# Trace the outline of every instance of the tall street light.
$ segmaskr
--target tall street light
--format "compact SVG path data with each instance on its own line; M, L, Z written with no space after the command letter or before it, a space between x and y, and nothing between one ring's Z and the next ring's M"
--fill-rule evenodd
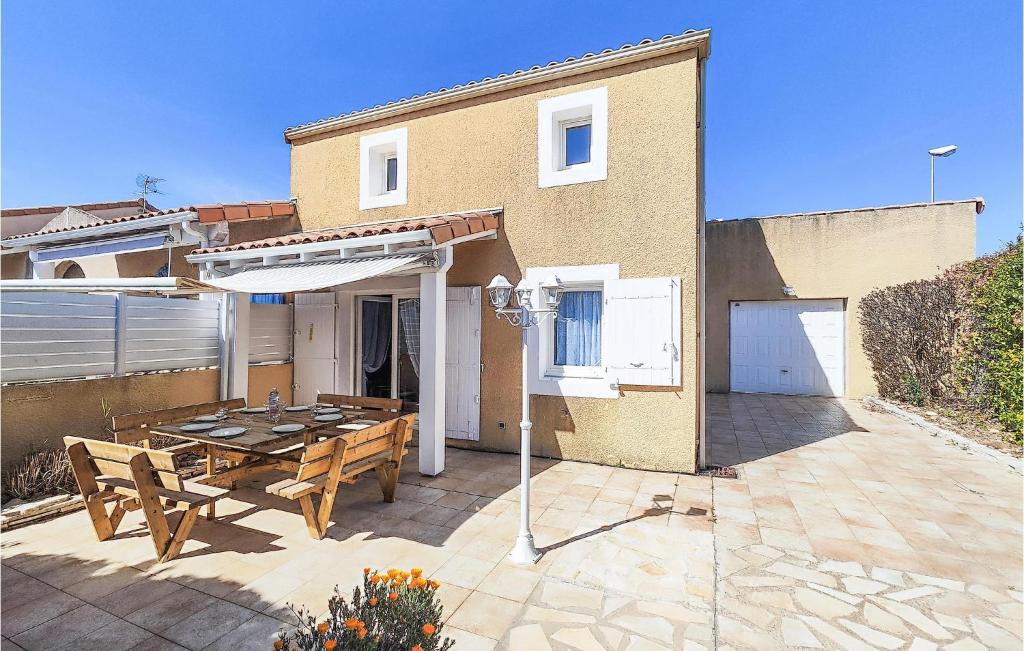
M930 156L931 166L931 202L935 202L935 159L939 157L948 157L954 154L957 150L957 145L950 145L928 150Z
M520 528L516 542L509 556L515 564L535 564L540 557L530 530L530 441L532 426L529 409L528 370L528 331L530 327L538 324L547 317L556 315L562 295L563 287L556 276L548 276L539 286L538 306L533 305L534 289L523 279L514 289L516 307L508 307L514 288L503 275L496 275L487 287L490 301L498 318L505 317L512 325L520 328L522 335L522 418L520 423L521 431L521 508Z

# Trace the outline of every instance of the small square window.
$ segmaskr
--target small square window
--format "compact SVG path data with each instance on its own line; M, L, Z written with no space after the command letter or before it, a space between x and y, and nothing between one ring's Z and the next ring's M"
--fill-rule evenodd
M576 165L589 163L591 159L591 125L588 121L583 123L567 123L563 125L563 169Z
M398 185L398 161L397 156L390 156L385 159L385 179L384 188L385 192L391 192L396 190Z
M553 365L565 367L601 367L602 290L586 290L584 291L565 291L559 306L553 330Z

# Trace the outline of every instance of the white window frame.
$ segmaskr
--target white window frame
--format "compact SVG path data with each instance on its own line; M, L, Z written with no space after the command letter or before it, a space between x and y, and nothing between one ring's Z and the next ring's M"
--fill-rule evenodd
M608 123L607 86L545 99L538 101L538 187L543 188L606 180L607 175ZM565 166L565 130L567 126L575 126L589 122L591 126L590 162Z
M555 347L554 338L556 331L554 320L557 316L551 318L552 327L548 330L551 339L544 362L543 375L547 377L558 378L600 378L604 376L603 343L602 338L602 358L596 366L558 365L554 362ZM582 291L598 291L602 293L602 335L603 333L603 297L604 289L603 282L595 283L570 283L562 280L565 292Z
M559 170L565 170L582 165L589 165L592 158L593 150L593 126L591 118L586 117L577 119L564 121L559 124L560 132L560 159ZM585 126L590 124L591 130L591 135L590 150L588 157L588 161L584 163L569 164L567 154L567 132L569 128Z
M545 317L537 327L528 329L528 339L531 353L528 366L529 390L532 394L543 395L618 399L619 391L608 380L604 363L605 347L605 320L602 312L602 364L596 367L558 366L553 365L554 347L554 317ZM527 268L525 275L527 283L536 286L549 275L556 275L567 290L602 290L602 311L604 307L604 281L619 278L619 265L613 264L562 267Z
M360 137L360 210L402 205L407 204L407 128L401 128L367 135ZM387 192L387 160L393 157L397 159L397 181L395 190Z
M391 297L391 336L392 358L390 366L391 381L390 398L399 398L399 355L397 354L400 344L398 336L399 324L399 300L409 298L419 298L419 293L414 290L388 290L384 291L366 290L353 291L355 304L353 336L354 364L351 370L352 379L353 395L362 396L362 305L365 300L377 297Z

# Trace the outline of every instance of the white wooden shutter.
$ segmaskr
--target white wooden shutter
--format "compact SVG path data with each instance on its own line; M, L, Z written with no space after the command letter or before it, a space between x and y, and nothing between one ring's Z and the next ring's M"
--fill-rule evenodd
M603 356L609 381L615 384L664 386L680 386L680 279L676 277L661 278L614 279L605 281L604 290L605 296Z
M480 362L481 292L480 287L449 287L447 291L447 321L445 386L445 436L449 438L479 441L480 396Z

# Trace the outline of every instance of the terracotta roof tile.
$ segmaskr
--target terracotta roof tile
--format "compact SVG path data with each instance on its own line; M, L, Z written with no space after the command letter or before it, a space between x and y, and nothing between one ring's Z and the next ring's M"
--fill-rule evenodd
M4 239L9 240L45 234L75 230L104 225L143 220L149 218L184 212L196 212L201 223L210 223L224 221L236 221L291 216L295 214L295 206L287 201L264 201L225 205L186 206L160 211L154 210L133 215L128 215L99 221L85 225L73 227L38 231L12 236ZM94 210L101 209L93 206Z
M233 251L260 249L338 240L424 230L429 230L434 244L439 244L458 237L499 228L502 209L492 209L449 214L439 216L421 217L392 221L352 225L344 227L302 232L259 240L203 249L194 250L193 254L219 253Z

